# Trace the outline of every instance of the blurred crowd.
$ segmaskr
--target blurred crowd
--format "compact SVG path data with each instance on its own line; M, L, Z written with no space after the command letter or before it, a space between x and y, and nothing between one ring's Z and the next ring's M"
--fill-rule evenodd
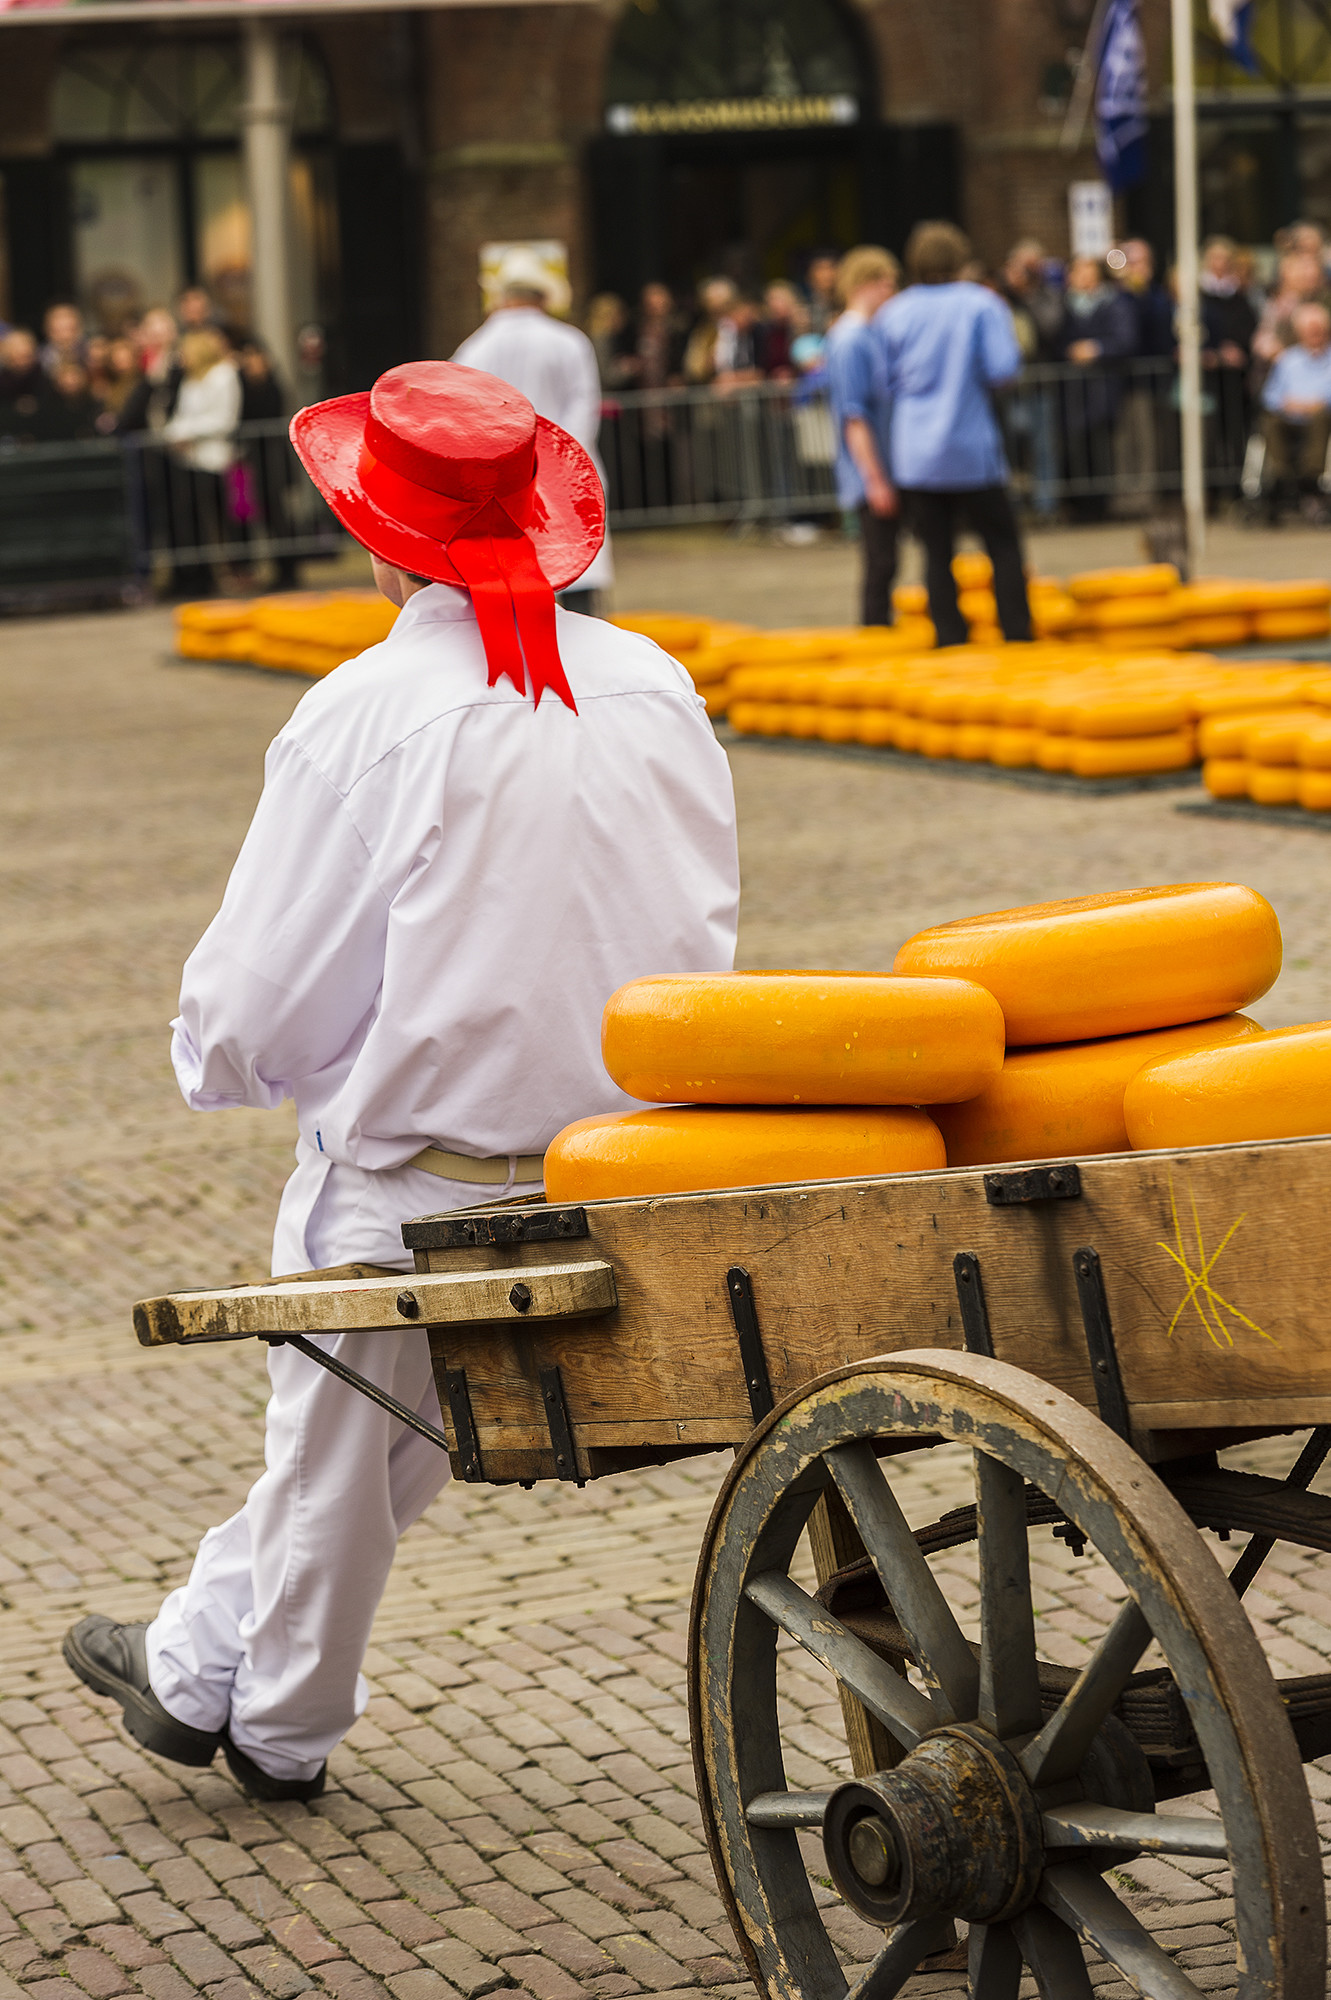
M1176 321L1175 273L1159 271L1151 244L1131 237L1114 245L1105 258L1056 259L1034 238L1016 242L997 270L972 259L963 276L992 290L1009 309L1025 366L1022 387L1004 414L1007 442L1035 513L1089 519L1147 504L1157 481L1177 470ZM1237 490L1253 436L1261 441L1265 463L1262 491L1272 519L1290 502L1323 519L1331 411L1331 248L1319 224L1297 221L1261 252L1216 235L1202 246L1201 302L1207 455L1213 493ZM707 388L720 395L760 383L788 384L809 395L826 386L827 336L846 304L844 260L827 252L812 257L799 283L778 279L756 294L721 276L705 279L691 296L679 297L659 281L645 285L635 305L607 292L592 299L584 325L596 352L606 399L632 391ZM885 250L890 296L904 289L900 265Z
M240 424L282 417L288 406L287 386L279 380L268 352L248 331L227 324L204 286L185 289L173 309L157 305L109 332L90 327L77 304L58 300L46 310L40 331L0 322L0 440L16 444L53 444L152 432L220 471L234 458L233 435ZM301 374L317 377L322 363L322 333L310 326L300 336Z

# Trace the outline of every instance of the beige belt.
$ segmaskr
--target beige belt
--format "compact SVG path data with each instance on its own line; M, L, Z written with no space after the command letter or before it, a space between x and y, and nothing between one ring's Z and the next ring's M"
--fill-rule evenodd
M478 1158L428 1146L405 1164L444 1179L467 1184L502 1185L508 1183L510 1176L519 1184L542 1180L544 1154L517 1155L515 1161L508 1155Z

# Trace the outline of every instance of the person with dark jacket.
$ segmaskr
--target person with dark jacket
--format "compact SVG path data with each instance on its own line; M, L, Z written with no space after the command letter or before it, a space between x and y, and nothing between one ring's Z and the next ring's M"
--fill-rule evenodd
M1074 518L1085 522L1104 519L1114 465L1112 436L1122 397L1123 377L1117 366L1136 354L1139 321L1132 301L1112 280L1103 261L1083 256L1074 258L1068 267L1063 319L1057 340L1058 357L1076 368L1078 376L1063 385L1062 413L1064 476L1070 487L1069 508Z
M1207 459L1237 476L1243 461L1253 416L1249 381L1258 316L1243 285L1237 265L1236 247L1229 238L1217 236L1203 244L1200 277L1202 333L1202 362L1214 406L1208 417Z
M276 425L287 413L283 387L262 344L251 337L241 346L238 356L243 441L231 473L231 511L238 525L264 541L290 538L289 495L293 480L293 466L285 433L244 435L243 427L252 424ZM289 553L274 554L274 589L291 590L300 587L296 559Z
M46 408L53 394L50 380L40 361L37 341L31 330L13 326L0 341L0 438L17 443L34 443L41 435Z

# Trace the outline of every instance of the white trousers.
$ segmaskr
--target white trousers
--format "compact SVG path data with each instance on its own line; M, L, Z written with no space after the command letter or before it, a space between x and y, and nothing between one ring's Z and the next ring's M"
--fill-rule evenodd
M265 1468L239 1512L203 1537L188 1582L169 1596L146 1634L151 1686L170 1714L202 1730L222 1729L271 1777L311 1778L366 1704L360 1668L398 1540L450 1476L446 1454L295 1349L269 1349L270 1400L266 1411ZM411 1266L385 1222L368 1227L366 1182L375 1183L369 1205L376 1219L396 1204L397 1224L411 1215L473 1204L489 1190L431 1179L413 1168L375 1175L304 1158L285 1189L274 1244L274 1271L291 1272L358 1260ZM437 1428L441 1422L425 1329L413 1329L319 1337L320 1344Z

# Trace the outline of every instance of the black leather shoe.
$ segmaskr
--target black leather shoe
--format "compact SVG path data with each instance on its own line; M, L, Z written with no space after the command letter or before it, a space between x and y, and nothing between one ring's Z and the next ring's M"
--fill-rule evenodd
M127 1731L143 1746L157 1755L188 1766L205 1767L212 1763L223 1733L199 1730L172 1717L158 1700L149 1683L145 1638L146 1624L119 1624L103 1614L89 1614L68 1631L62 1644L63 1657L76 1675L90 1688L119 1702Z
M326 1761L314 1776L308 1779L283 1779L274 1777L265 1772L242 1750L232 1742L225 1730L221 1737L221 1744L227 1765L240 1787L248 1796L263 1802L293 1801L308 1801L322 1794L326 1786L327 1768Z

